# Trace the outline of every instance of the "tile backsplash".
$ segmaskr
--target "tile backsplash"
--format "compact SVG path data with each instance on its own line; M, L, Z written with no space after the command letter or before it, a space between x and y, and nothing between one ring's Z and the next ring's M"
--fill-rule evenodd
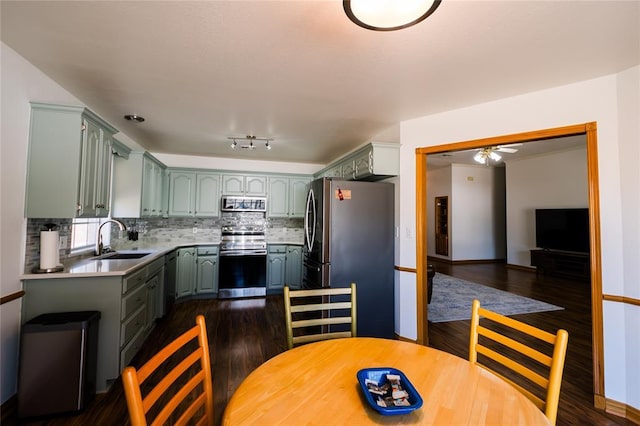
M127 230L121 234L117 226L111 226L111 247L116 250L132 249L138 247L164 247L168 245L207 242L218 242L220 238L220 229L223 223L233 220L253 219L252 214L224 213L221 217L211 218L117 218L127 225ZM60 261L64 263L71 258L71 233L72 219L28 219L25 257L25 273L29 273L40 264L40 231L46 229L45 224L52 223L56 224L61 240L66 236L67 245L60 248ZM267 218L266 223L267 242L303 242L303 218ZM138 231L138 241L132 241L127 239L127 231Z

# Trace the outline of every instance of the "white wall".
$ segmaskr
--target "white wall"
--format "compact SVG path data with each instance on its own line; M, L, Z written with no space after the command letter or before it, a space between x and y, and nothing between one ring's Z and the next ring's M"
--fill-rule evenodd
M485 260L504 259L506 254L504 225L505 216L504 169L477 165L453 164L448 167L428 171L427 202L427 220L428 255L453 260ZM434 197L449 195L449 256L435 255L435 214Z
M617 75L618 88L619 134L620 151L619 164L622 199L621 210L623 229L622 243L624 256L623 279L621 280L623 288L617 293L639 300L640 298L640 208L640 138L640 66ZM616 369L610 380L616 383L612 386L616 391L626 385L626 402L636 408L640 408L640 341L637 337L640 329L640 307L627 304L625 307L624 320L626 336L625 369ZM605 326L605 335L616 327L616 323L607 319ZM615 360L607 361L606 368L618 365ZM619 311L618 304L607 302L604 305L614 305L614 310ZM606 352L610 355L614 348Z
M428 175L427 198L426 196L427 210L427 218L428 222L427 227L427 255L440 258L451 259L451 236L449 236L449 256L444 256L436 254L435 236L435 197L448 197L448 208L447 206L448 223L451 223L451 211L452 189L451 177L452 179L451 167L445 167L427 171Z
M586 150L586 136L583 148L509 161L506 170L507 225L507 263L515 265L530 266L530 250L536 248L535 241L535 216L534 212L536 208L583 208L588 207L588 184Z
M638 277L638 253L640 242L637 230L637 219L640 215L638 204L638 114L640 67L637 66L622 73L513 97L411 120L401 123L401 166L400 227L415 229L415 148L433 146L456 142L596 121L598 128L599 192L600 198L603 293L638 297L638 280L625 283L625 278ZM636 344L638 327L633 328L629 318L640 316L640 307L614 302L604 302L605 366L605 391L608 398L640 408L640 397L637 386L630 383L640 383L640 353ZM415 312L415 274L403 273L399 277L401 300L400 335L412 339L416 339ZM400 266L415 267L415 239L400 239ZM622 184L622 176L635 178L635 182ZM612 339L613 334L622 338Z
M491 260L505 258L505 245L504 226L505 220L504 169L475 165L452 164L452 197L450 201L451 219L450 225L451 253L452 260Z
M72 105L81 105L77 99L30 64L2 42L0 49L0 57L2 62L1 85L1 123L0 160L1 164L0 223L0 291L3 296L22 290L22 284L18 277L23 271L25 254L26 224L24 217L25 182L30 112L29 101L56 102ZM17 368L19 343L20 310L21 300L19 299L0 306L0 313L2 322L1 335L1 373L0 394L3 403L16 392Z

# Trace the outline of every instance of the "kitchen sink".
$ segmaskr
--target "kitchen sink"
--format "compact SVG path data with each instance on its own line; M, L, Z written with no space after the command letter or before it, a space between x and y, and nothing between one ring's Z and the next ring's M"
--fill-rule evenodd
M134 259L138 259L146 256L152 253L150 252L123 253L116 252L101 256L99 260L117 260Z

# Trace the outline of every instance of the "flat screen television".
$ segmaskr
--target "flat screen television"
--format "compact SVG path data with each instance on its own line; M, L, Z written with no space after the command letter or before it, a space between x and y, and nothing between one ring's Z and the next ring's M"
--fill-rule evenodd
M589 219L588 208L570 208L566 209L535 209L536 229L536 246L543 249L589 253L590 249L589 244Z

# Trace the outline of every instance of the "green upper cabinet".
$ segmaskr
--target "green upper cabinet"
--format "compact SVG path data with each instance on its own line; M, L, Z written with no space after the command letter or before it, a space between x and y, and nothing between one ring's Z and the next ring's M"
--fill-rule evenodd
M114 159L112 216L130 218L167 216L168 207L166 202L168 189L165 178L166 166L147 153L131 153L128 159L116 157Z
M196 173L196 204L194 216L201 217L219 216L220 210L220 175L216 173Z
M25 217L33 218L105 217L109 215L112 159L112 139L117 130L92 112L86 108L35 103L31 103L31 117L26 194Z
M269 217L304 217L308 185L311 181L311 177L273 176L269 177L268 209Z
M169 179L169 192L168 196L169 202L169 216L175 216L212 217L219 216L220 212L220 190L221 174L212 172L200 172L185 170L173 169L169 169L168 173Z
M289 180L287 177L277 176L271 176L269 179L269 186L268 209L269 217L288 217L289 211Z
M169 174L169 216L193 216L195 209L195 192L196 174L193 172L170 171Z
M267 196L267 176L251 175L229 174L222 175L222 195L254 196Z
M164 176L166 168L162 163L147 155L145 155L143 159L142 197L142 216L149 216L151 217L164 216L168 214L163 203L164 197L163 195L166 190L164 186Z
M400 145L395 143L372 142L355 151L345 156L315 174L314 177L339 177L350 180L358 180L375 181L399 175L399 151Z

